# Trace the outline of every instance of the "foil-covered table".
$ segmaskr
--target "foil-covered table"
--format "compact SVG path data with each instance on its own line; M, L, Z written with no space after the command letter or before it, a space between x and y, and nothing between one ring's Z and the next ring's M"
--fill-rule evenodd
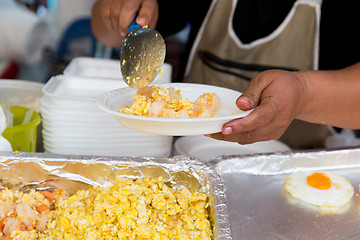
M224 156L211 160L208 165L214 167L216 171L222 178L224 182L229 220L233 239L244 240L267 240L296 239L300 240L317 239L333 240L338 239L360 239L360 200L359 195L360 173L360 149L354 148L326 151L289 152L285 153L247 156ZM286 176L293 172L302 171L314 171L330 170L346 178L354 188L355 194L350 203L345 206L335 213L322 213L316 207L312 207L293 198L286 194L283 188L283 184Z

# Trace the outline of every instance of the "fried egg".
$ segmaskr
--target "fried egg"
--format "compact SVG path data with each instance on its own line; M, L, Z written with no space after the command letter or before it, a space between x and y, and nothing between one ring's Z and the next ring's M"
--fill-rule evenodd
M352 198L354 194L354 189L350 182L343 177L339 175L329 171L319 172L310 172L298 171L300 172L295 172L285 178L284 187L289 194L295 198L312 205L322 208L337 208L344 205L349 202Z

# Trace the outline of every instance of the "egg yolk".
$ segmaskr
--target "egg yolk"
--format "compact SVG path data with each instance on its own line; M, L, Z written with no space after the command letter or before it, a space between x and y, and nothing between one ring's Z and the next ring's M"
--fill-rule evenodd
M323 173L319 173L317 172L307 177L307 184L310 186L321 190L330 189L331 185L331 179Z

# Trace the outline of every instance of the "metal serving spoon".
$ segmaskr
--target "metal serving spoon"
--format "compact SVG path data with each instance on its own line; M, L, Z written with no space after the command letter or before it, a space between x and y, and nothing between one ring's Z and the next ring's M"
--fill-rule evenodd
M138 25L137 26L135 18L130 25L127 36L124 38L121 50L120 63L121 73L124 80L130 87L137 88L145 87L152 82L159 73L164 62L166 49L164 40L160 33L153 29L149 28L146 26L142 28Z

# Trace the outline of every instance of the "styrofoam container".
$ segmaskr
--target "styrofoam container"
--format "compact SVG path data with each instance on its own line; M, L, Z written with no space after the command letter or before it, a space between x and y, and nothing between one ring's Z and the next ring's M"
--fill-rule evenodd
M40 100L41 105L49 106L52 108L58 108L73 109L80 110L78 109L91 110L98 110L98 106L94 106L94 102L96 102L91 99L86 101L69 99L54 98L44 95Z
M87 142L81 141L74 141L70 142L66 141L66 139L54 141L47 139L43 142L49 145L48 146L56 147L77 148L87 148L90 146L95 149L101 150L108 149L106 150L116 149L122 147L129 150L132 149L137 149L141 151L145 149L160 149L168 147L170 141L166 142L162 142L152 141L152 143L144 142L131 141L129 142L125 141L113 142L103 142L99 139L94 139L86 141Z
M43 123L43 130L45 130L50 133L59 133L57 132L65 133L69 133L84 134L90 132L95 133L99 135L102 135L110 133L112 134L116 134L120 137L125 137L122 135L126 134L131 135L129 134L134 132L127 131L127 128L123 127L124 128L99 128L98 125L92 124L88 124L84 126L80 124L76 125L71 125L71 123L67 124L68 125L64 124L58 123L60 124L54 123L56 124L46 121L44 118ZM139 133L137 132L133 131L135 132L134 133Z
M66 141L59 141L61 140L52 141L44 138L44 148L52 152L57 149L68 150L64 153L68 153L71 150L82 150L85 155L90 148L94 152L99 155L103 154L105 152L118 152L127 153L135 151L139 152L139 153L151 151L154 152L170 152L172 148L172 141L165 142L153 144L132 142L127 143L127 142L112 143L108 145L104 142L91 141L78 143L79 142L69 143Z
M64 75L83 77L91 78L114 79L118 79L124 82L121 74L120 65L120 61L111 59L92 58L88 57L77 57L72 60L68 66L64 69ZM161 74L154 79L153 84L158 82L163 83L167 83L171 82L172 67L169 63L164 63L161 70Z
M45 95L56 99L62 99L82 101L90 101L95 98L102 93L106 92L110 90L128 86L126 84L126 83L120 80L108 79L93 78L89 78L70 76L62 75L58 75L50 78L50 79L45 85L42 90Z
M77 111L81 110L88 111L98 111L99 109L96 105L96 103L94 106L94 101L84 101L64 100L59 100L57 101L50 97L44 95L40 100L41 105L50 109L63 110L73 110Z
M159 151L155 150L156 151L139 152L135 150L125 152L120 150L112 151L103 151L101 152L92 150L90 148L86 150L80 149L63 149L59 148L55 149L47 148L45 151L46 153L57 154L81 155L87 155L108 156L117 156L138 157L168 157L170 156L170 152L163 151Z
M52 137L94 137L105 136L109 138L110 139L119 138L123 138L122 136L126 134L126 132L116 131L111 131L111 129L107 129L103 131L88 131L78 130L77 132L75 128L62 128L58 127L60 128L43 128L42 132L43 132L44 135L45 133L47 138ZM136 137L138 135L132 135L134 136L129 135L132 137Z
M122 152L133 150L144 151L150 151L160 149L165 149L169 148L169 144L163 144L158 146L139 144L138 146L126 144L127 143L119 143L108 146L105 144L101 145L100 146L98 142L89 142L85 144L85 143L81 145L76 145L74 144L72 145L64 143L57 143L59 142L54 143L46 140L44 142L48 148L55 149L59 148L66 149L85 149L92 148L92 150L100 151L103 152L106 150L110 151L114 151L120 148L122 148Z
M116 119L109 114L105 113L97 112L73 111L50 110L49 110L43 106L41 106L41 110L44 116L48 115L49 119L55 119L53 120L61 119L69 121L79 121L78 119L94 121L104 121L108 123L116 123Z
M69 115L71 114L62 115L55 113L44 112L42 115L43 120L46 125L50 127L65 127L63 128L80 127L81 129L93 131L97 129L88 129L91 127L97 128L102 131L108 129L120 130L127 129L126 127L110 118L104 117L91 117L87 115L77 115L79 114Z
M153 146L169 143L167 142L172 142L173 137L171 136L156 135L140 133L141 132L132 132L126 133L125 131L122 133L112 133L90 132L86 132L82 130L76 131L63 131L65 132L55 131L51 132L44 128L43 127L42 133L45 139L51 142L78 143L80 144L88 142L97 142L101 144L106 142L107 145L111 145L121 143L130 143L135 146L138 144L141 145L155 145Z
M162 135L158 135L146 134L125 128L121 129L115 129L113 130L109 128L96 130L89 129L89 130L73 127L51 127L53 128L44 127L42 132L48 136L52 136L75 137L105 137L111 139L137 139L138 141L156 139L167 139Z
M59 118L57 119L48 118L48 116L44 114L42 114L43 124L44 128L68 128L69 130L73 130L80 129L84 131L90 131L94 130L90 128L97 128L101 131L108 129L112 129L115 131L121 130L122 131L127 128L120 124L103 121L102 122L96 121L89 121L91 120L85 121L84 119L78 120L77 121L64 118L64 119ZM134 131L136 130L131 130Z
M64 75L92 78L120 79L121 77L120 68L120 64L119 60L105 59L86 57L77 57L72 59L68 66L64 70Z
M53 147L48 145L45 141L44 144L45 152L50 153L58 154L62 154L67 153L65 154L88 155L92 155L113 156L111 155L118 156L135 156L142 157L140 156L149 157L169 157L171 152L171 147L158 148L144 149L142 150L138 148L131 149L123 148L118 147L111 150L96 149L89 145L87 148L73 147L75 148L59 147Z
M135 138L126 139L122 138L108 138L103 136L100 138L83 138L85 137L76 138L62 137L46 138L44 141L53 145L61 145L71 147L85 147L89 144L96 144L95 148L101 148L105 147L107 148L111 146L125 146L129 148L138 148L138 149L151 147L152 148L161 148L165 146L169 146L172 142L172 138L164 139L147 137L142 140Z
M124 143L128 142L135 146L138 144L141 145L141 144L154 145L166 143L171 141L171 137L165 137L158 135L153 135L135 136L137 135L123 137L119 136L113 136L106 134L101 135L99 134L94 134L94 137L91 133L85 134L78 134L70 132L60 133L56 134L43 130L43 134L48 140L53 141L61 141L67 143L72 143L79 142L77 143L96 142L100 142L98 143L106 142L118 144L119 143Z
M272 140L243 145L241 145L236 142L232 142L216 140L212 138L206 137L203 134L198 136L189 136L181 137L176 140L174 144L174 155L185 155L190 156L204 162L211 160L219 156L230 155L249 155L270 153L279 152L284 152L291 151L290 147L285 144L281 142L276 140Z

